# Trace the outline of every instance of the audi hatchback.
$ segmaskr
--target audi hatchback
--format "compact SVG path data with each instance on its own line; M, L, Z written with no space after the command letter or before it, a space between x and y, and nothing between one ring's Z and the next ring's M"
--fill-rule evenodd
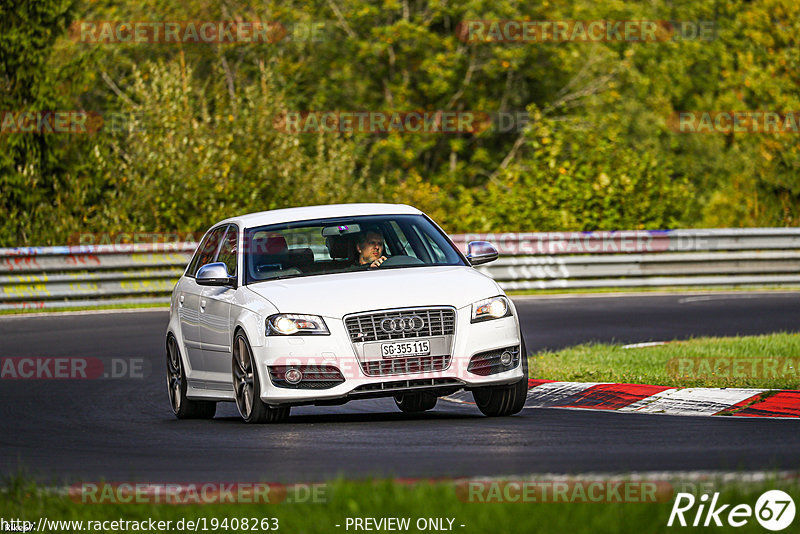
M464 389L472 392L479 411L490 416L507 416L521 411L527 392L527 358L516 310L496 282L471 267L497 259L497 250L487 242L470 242L466 257L431 219L410 205L348 204L276 210L230 218L215 225L206 233L172 294L166 345L167 384L172 410L178 418L212 418L220 401L235 402L243 419L248 423L277 422L287 418L292 406L341 404L358 398L391 397L403 412L420 412L434 408L439 397Z

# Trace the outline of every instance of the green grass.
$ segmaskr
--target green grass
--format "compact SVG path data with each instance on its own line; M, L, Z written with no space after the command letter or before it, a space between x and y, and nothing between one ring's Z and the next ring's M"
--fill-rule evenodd
M51 520L141 520L151 518L157 521L205 520L209 532L231 532L221 528L211 528L213 519L220 521L226 518L278 518L279 532L305 533L354 532L345 528L347 518L364 518L409 517L413 526L407 532L419 532L413 525L420 518L453 518L453 531L468 534L537 532L542 533L658 533L684 529L666 526L676 494L684 483L673 479L659 502L608 503L604 502L524 502L482 503L469 501L469 493L451 482L404 484L386 480L372 481L334 481L325 487L326 501L317 503L168 505L163 504L85 504L57 494L40 491L34 484L17 479L9 482L6 492L0 499L0 517L7 519L17 518L37 523L41 516ZM772 479L756 483L722 483L706 480L702 485L690 483L696 494L721 492L719 503L746 504L754 507L758 497L766 490L783 489L797 501L800 496L800 482L796 479ZM727 526L713 529L718 532L766 532L753 517L744 527L736 529ZM596 481L599 477L591 477L585 482Z
M542 352L531 355L529 360L530 376L534 378L564 381L589 382L599 381L606 382L648 384L678 387L744 387L778 389L800 389L800 334L779 333L759 336L720 338L699 338L650 347L623 349L621 345L598 344L584 344L556 352Z

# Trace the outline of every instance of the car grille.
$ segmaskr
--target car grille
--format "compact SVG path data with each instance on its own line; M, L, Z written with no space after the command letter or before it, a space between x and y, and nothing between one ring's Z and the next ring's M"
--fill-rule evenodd
M405 390L417 388L448 387L458 388L463 386L463 382L454 378L432 378L430 379L420 379L373 383L359 386L352 391L350 395L375 392L399 390Z
M519 346L515 346L479 353L475 355L471 358L467 368L469 372L482 376L486 376L510 370L516 368L519 364L520 359L519 354ZM500 361L500 357L506 350L512 353L512 361L510 365L504 366Z
M349 335L352 342L363 342L426 337L441 335L453 335L455 328L455 310L451 308L408 308L397 310L390 310L347 317L345 323ZM381 327L381 322L385 319L396 319L415 317L422 319L422 327L417 330L398 331L387 333Z
M400 358L362 362L360 363L365 374L369 376L380 376L417 373L432 371L440 371L449 368L451 358L449 354L439 356L431 356Z

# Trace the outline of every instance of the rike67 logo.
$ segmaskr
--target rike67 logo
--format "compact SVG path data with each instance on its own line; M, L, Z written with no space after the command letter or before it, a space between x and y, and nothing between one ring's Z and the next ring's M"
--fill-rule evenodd
M758 499L754 508L747 504L738 504L734 506L719 502L719 492L715 492L710 498L708 494L702 494L698 500L692 493L678 493L668 520L667 526L683 526L703 527L728 525L734 527L740 527L746 524L754 517L763 528L773 531L780 531L792 524L796 512L794 500L785 492L778 490L770 490L762 494Z

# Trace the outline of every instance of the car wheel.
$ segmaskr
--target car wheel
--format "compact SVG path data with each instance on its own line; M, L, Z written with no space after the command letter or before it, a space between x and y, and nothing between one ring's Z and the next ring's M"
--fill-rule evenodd
M170 335L167 340L167 356L166 360L167 376L167 384L172 410L176 417L180 419L209 419L214 417L216 410L216 402L210 401L200 401L187 399L186 394L188 388L183 365L177 342L174 336Z
M524 406L527 397L528 375L528 368L527 353L524 340L520 333L521 343L521 361L523 377L520 381L509 386L500 386L484 388L473 390L473 397L478 407L483 414L492 417L513 415L521 411Z
M232 364L233 383L236 403L241 417L248 423L271 423L283 421L289 417L290 407L272 407L264 403L260 398L261 388L258 374L254 366L254 362L249 344L244 334L240 331L236 336L233 349Z
M438 397L431 393L424 393L408 393L394 396L394 400L398 408L402 411L408 413L414 413L421 412L433 409L437 405Z

